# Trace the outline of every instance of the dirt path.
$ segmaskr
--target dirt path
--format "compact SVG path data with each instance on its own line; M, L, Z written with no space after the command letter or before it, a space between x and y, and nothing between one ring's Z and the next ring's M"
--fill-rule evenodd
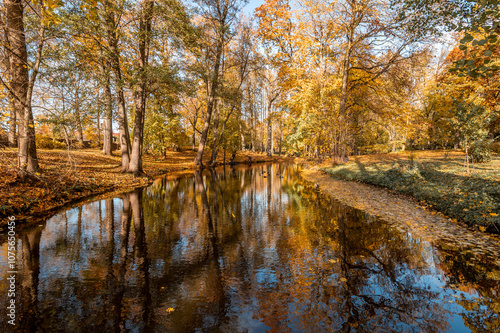
M417 237L427 241L445 251L454 251L467 252L472 255L471 262L479 262L500 268L500 259L498 255L500 251L500 237L470 230L464 226L446 217L442 214L421 206L410 198L392 193L388 190L365 184L334 179L322 171L312 168L303 171L302 175L305 179L318 185L321 191L331 195L342 203L356 208L367 213L378 217L386 221L402 232L408 232Z

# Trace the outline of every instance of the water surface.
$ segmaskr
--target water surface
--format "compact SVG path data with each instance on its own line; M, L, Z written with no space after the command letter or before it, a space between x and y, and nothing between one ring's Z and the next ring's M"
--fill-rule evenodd
M339 203L314 189L299 176L299 165L277 164L200 172L170 180L162 179L150 187L69 209L49 219L45 225L18 233L18 331L30 332L351 332L499 332L500 286L490 268L471 267L466 253L440 252L428 243L386 222ZM7 307L7 243L1 247L0 308ZM13 331L3 314L0 320L3 331Z

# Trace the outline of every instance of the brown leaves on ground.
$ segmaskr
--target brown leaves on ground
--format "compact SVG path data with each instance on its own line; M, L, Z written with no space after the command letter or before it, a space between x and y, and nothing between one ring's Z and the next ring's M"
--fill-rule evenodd
M92 149L68 151L62 150L38 150L38 157L42 172L22 183L18 178L16 173L17 149L5 149L0 152L0 227L6 223L6 216L15 215L17 220L22 220L30 222L37 222L45 218L67 204L95 195L118 190L124 190L149 184L153 178L169 173L184 170L193 170L197 168L193 163L196 152L187 149L181 152L168 151L164 156L144 155L143 160L144 171L149 177L136 178L131 174L120 172L121 158L119 151L114 152L114 156L104 156L100 150ZM268 157L264 154L247 152L237 154L235 162L244 163L253 163L287 159L283 157ZM217 163L223 163L223 150L218 154ZM211 153L207 150L205 156L207 164ZM226 156L227 163L230 156Z

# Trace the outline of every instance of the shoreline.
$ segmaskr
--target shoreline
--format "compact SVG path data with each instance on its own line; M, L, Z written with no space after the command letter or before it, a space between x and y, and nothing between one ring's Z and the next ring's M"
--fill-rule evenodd
M0 203L0 235L6 232L7 221L9 216L15 216L17 223L15 228L19 230L35 226L60 211L77 204L104 196L126 192L139 187L146 187L150 185L156 180L166 176L192 172L201 168L191 163L194 152L187 150L180 152L169 152L169 157L157 157L145 154L144 169L146 176L135 178L133 175L119 172L119 159L115 151L115 156L105 156L100 151L94 150L71 151L78 164L70 169L66 160L65 151L46 150L40 152L40 158L44 172L36 179L23 183L17 181L15 171L7 169L7 182L0 191L0 197L7 205ZM240 152L235 160L230 165L227 161L225 166L248 165L263 163L294 162L295 158L280 156L270 156L249 152ZM64 161L59 161L62 167L48 168L49 160L56 156ZM218 156L216 166L206 166L202 169L207 169L224 166L222 156Z
M401 231L411 233L441 249L452 251L467 248L472 252L478 261L488 261L500 268L500 258L496 255L500 249L500 236L474 230L462 223L454 221L450 218L445 217L443 213L428 209L418 204L415 198L400 194L388 189L364 183L337 179L314 167L302 171L302 176L308 181L316 185L320 191L333 197L341 203L355 208L385 221Z

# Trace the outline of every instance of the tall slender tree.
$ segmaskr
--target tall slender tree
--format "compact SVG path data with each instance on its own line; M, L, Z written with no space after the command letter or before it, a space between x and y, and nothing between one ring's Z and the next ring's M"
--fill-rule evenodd
M196 165L203 167L203 154L207 142L211 121L212 114L216 104L219 95L220 73L224 48L231 38L231 30L237 14L240 9L243 2L239 0L198 0L197 3L199 12L203 19L206 41L204 46L207 57L212 68L208 69L209 73L207 76L207 104L204 122L197 154L194 161Z
M40 67L42 59L42 52L45 41L45 33L47 21L45 17L46 11L45 2L39 1L39 10L34 12L39 16L38 28L36 42L35 58L33 62L28 62L28 53L26 39L24 20L24 6L21 0L6 0L5 4L6 12L6 38L9 61L10 84L6 83L2 78L2 83L6 86L10 93L16 115L16 119L19 126L18 147L18 175L23 181L29 173L34 173L40 170L37 157L35 137L35 129L32 108L32 99L34 86Z

